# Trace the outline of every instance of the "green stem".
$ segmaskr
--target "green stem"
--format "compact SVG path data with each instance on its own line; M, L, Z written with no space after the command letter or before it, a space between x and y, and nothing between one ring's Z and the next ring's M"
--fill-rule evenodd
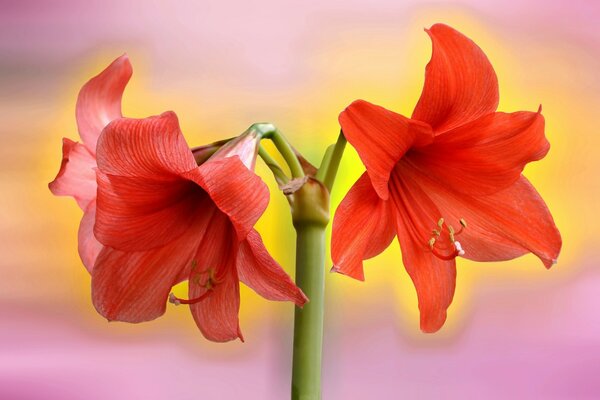
M292 389L292 400L319 400L321 396L321 366L324 302L324 295L325 233L326 225L307 223L309 224L296 224L297 237L296 258L296 283L304 292L310 300L302 309L296 307L294 330Z
M277 128L263 135L264 138L270 138L286 162L290 169L291 174L293 178L299 178L304 177L304 172L302 167L294 151L288 142Z
M277 161L271 157L269 153L266 151L262 145L259 145L259 149L258 153L267 166L272 172L276 179L277 183L282 184L288 183L289 179Z
M340 132L336 143L328 148L316 176L317 179L324 183L328 190L331 192L343 153L347 142L342 132Z

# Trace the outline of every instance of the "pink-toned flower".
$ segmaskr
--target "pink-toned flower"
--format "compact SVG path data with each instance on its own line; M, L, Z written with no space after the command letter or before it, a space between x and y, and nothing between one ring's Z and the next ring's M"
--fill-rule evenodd
M337 210L333 223L332 254L335 271L363 280L363 261L382 252L397 235L401 247L403 262L416 287L423 331L435 332L445 323L447 310L454 295L456 274L455 259L459 256L478 261L508 260L530 252L538 256L547 268L556 262L561 246L560 235L544 202L521 172L527 163L543 158L550 148L544 134L544 119L540 112L496 113L499 98L496 75L486 56L475 43L450 27L438 24L427 31L433 42L433 55L427 67L423 91L411 119L361 100L354 102L341 113L339 120L347 140L354 146L366 167L366 171L350 190Z
M95 235L104 245L92 273L93 302L98 312L110 320L137 322L151 320L163 314L172 286L184 280L189 280L189 301L170 296L174 304L189 304L193 316L204 337L214 341L227 341L242 337L238 320L240 280L267 299L292 301L301 307L308 299L267 252L258 233L253 227L266 208L269 198L268 189L259 177L252 172L260 139L256 131L250 130L225 145L199 167L181 132L176 115L170 111L159 116L142 119L117 119L106 127L98 142L98 193Z
M102 247L93 234L93 229L96 211L96 144L102 130L111 121L122 116L121 111L121 99L126 85L132 74L132 68L127 56L123 55L111 63L106 69L86 83L80 90L76 105L76 117L81 143L75 142L67 138L63 138L63 157L59 172L54 180L48 185L53 194L60 196L72 196L84 213L80 226L78 236L78 246L79 254L87 270L91 271L97 256Z

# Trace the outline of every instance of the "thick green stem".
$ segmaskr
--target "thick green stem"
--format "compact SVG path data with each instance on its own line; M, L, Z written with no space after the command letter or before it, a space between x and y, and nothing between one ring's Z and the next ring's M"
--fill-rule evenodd
M328 148L324 156L320 167L317 173L316 178L322 182L327 188L331 192L342 156L347 142L342 132L340 132L336 143Z
M325 243L325 225L308 223L304 224L300 223L296 225L297 236L296 257L296 283L304 292L310 300L302 309L296 307L294 330L292 386L292 400L321 400L321 365L324 305Z

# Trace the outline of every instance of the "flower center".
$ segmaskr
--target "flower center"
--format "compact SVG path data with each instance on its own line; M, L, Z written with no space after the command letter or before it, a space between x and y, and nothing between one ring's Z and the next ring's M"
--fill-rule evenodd
M456 236L460 235L468 225L465 220L461 218L459 222L461 226L460 230L456 232L452 226L445 223L444 218L440 218L435 229L432 230L432 236L428 243L429 248L433 255L442 260L452 260L459 256L463 256L465 252L462 247L460 242L456 240ZM441 243L445 248L444 242L441 238L447 235L447 241L450 245L450 252L446 253L442 252L436 248L436 243Z
M182 299L177 297L171 292L169 296L169 302L175 305L186 304L196 304L207 298L213 291L213 290L222 280L217 277L214 268L209 268L204 271L196 272L197 268L197 261L193 259L192 266L192 273L188 284L198 285L207 290L201 295L192 299ZM206 274L208 276L202 284L201 281Z

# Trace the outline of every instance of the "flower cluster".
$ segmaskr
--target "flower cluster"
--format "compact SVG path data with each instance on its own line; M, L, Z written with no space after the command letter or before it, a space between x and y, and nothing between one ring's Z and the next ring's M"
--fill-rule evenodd
M133 71L125 54L84 85L78 97L76 114L81 143L63 139L63 163L50 188L54 194L73 196L84 213L79 230L79 253L92 278L92 298L97 311L109 320L140 322L155 319L164 313L168 302L188 305L201 332L208 340L225 341L242 338L238 320L240 280L266 299L290 301L301 307L309 300L267 251L254 225L266 209L270 197L266 184L253 172L263 132L252 128L231 140L191 149L186 142L173 111L141 119L124 118L121 113L121 97ZM542 159L549 150L541 112L497 113L499 97L497 77L485 54L473 41L446 25L436 24L427 31L433 42L433 56L427 66L422 94L410 118L362 100L353 101L338 117L344 137L357 151L367 169L342 200L334 216L331 250L335 271L364 281L363 261L381 253L396 236L401 246L403 263L416 288L423 332L434 332L441 328L454 295L457 256L478 261L501 261L533 252L548 268L556 262L562 244L560 235L543 200L522 173L527 163ZM328 218L329 191L336 172L316 170L288 146L283 158L293 158L298 173L292 181L281 180L285 175L272 159L266 157L295 213L318 215L324 231ZM293 195L315 185L323 204L307 204ZM180 299L171 294L172 286L188 280L189 299ZM327 153L324 164L334 164L332 152Z

